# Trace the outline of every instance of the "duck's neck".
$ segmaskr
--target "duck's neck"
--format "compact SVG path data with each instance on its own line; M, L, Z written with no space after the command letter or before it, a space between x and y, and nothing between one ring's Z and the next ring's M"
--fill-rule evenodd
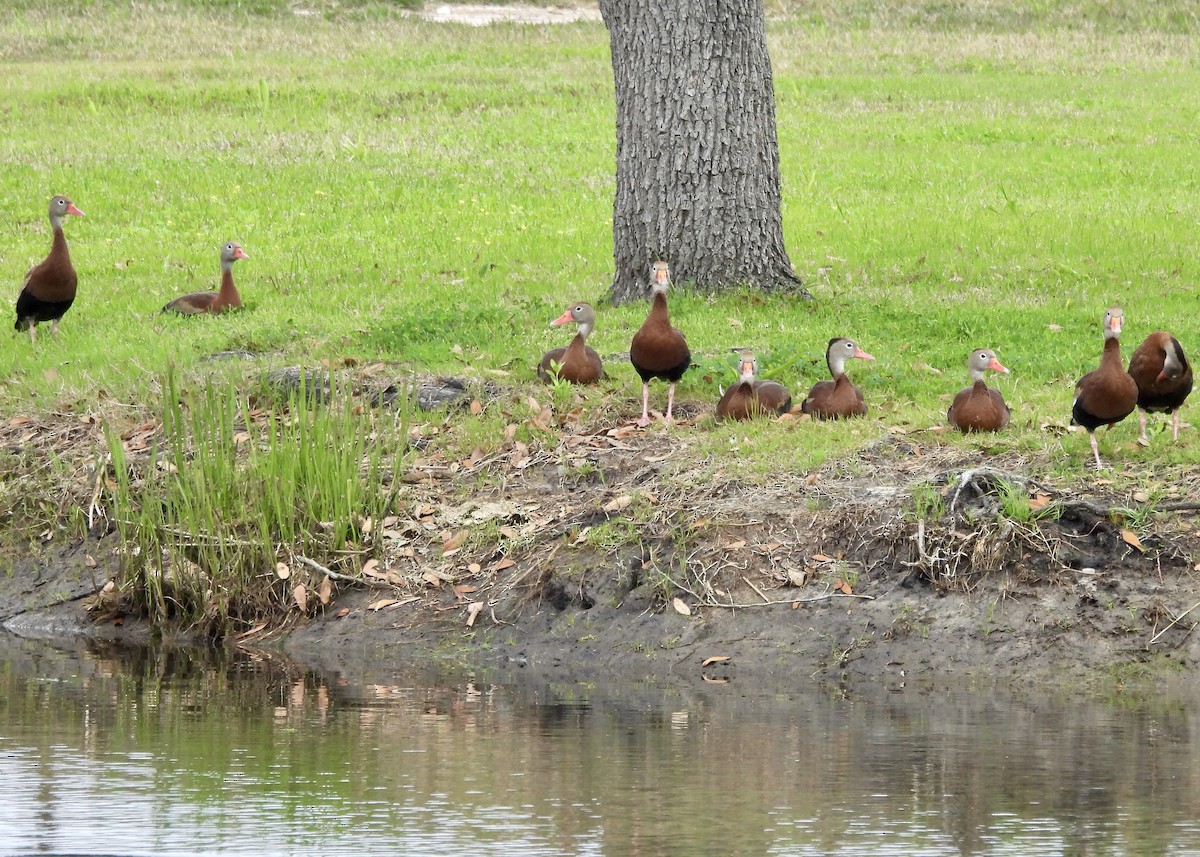
M235 286L232 271L232 263L222 265L222 271L221 282L218 299L220 306L237 307L241 307L240 297Z
M60 219L52 217L51 222L53 230L53 237L50 255L57 258L69 259L69 253L67 243Z
M669 315L666 297L666 288L660 289L656 287L654 291L652 305L649 316L651 318L663 321L664 323L669 322Z
M1114 365L1119 369L1124 372L1121 360L1119 340L1116 336L1106 337L1104 344L1101 362L1102 365Z

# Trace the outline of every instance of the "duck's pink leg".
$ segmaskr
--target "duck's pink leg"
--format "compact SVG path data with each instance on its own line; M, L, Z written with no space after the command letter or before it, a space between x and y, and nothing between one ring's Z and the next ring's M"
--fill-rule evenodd
M1089 436L1092 450L1094 455L1096 467L1098 471L1103 469L1103 465L1102 465L1098 450L1098 445L1094 433L1089 432Z
M651 421L649 417L648 408L649 386L649 382L644 382L643 387L643 409L641 417L637 421L637 425L644 428L649 425Z

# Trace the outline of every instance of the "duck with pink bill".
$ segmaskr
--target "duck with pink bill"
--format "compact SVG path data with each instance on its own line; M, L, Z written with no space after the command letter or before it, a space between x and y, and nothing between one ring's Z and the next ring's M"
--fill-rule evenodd
M874 357L861 349L854 340L840 337L829 340L825 358L833 380L820 381L813 386L801 406L802 411L817 419L838 419L865 415L868 409L861 391L850 380L845 372L845 364L851 359L874 361Z
M973 350L966 361L972 386L961 390L955 397L947 415L949 423L963 432L996 431L1008 425L1011 412L999 390L988 387L984 379L984 372L991 371L1007 374L1009 370L999 362L993 351L985 348Z
M71 261L62 225L65 215L84 216L71 200L61 195L55 195L49 202L49 218L53 234L51 250L46 258L27 272L16 303L16 331L28 328L32 342L36 343L36 324L46 321L51 321L51 334L56 337L58 323L75 301L77 290L77 274Z
M602 362L597 352L586 344L586 339L595 328L596 316L593 307L584 301L570 305L565 312L549 324L556 326L573 323L577 325L577 333L568 346L552 349L543 356L537 370L538 377L544 381L551 381L556 378L577 384L589 384L597 382L604 375Z

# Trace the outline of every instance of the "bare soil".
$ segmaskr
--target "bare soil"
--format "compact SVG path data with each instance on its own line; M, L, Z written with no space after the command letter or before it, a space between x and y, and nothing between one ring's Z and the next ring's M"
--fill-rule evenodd
M814 473L777 474L769 484L742 485L675 451L671 433L622 422L606 427L565 426L558 438L534 447L510 441L499 453L453 462L428 449L402 477L410 489L402 512L375 525L379 559L359 569L365 586L336 579L330 604L248 632L232 644L279 647L296 659L324 669L381 668L433 659L479 670L532 673L567 681L601 682L616 676L659 681L736 683L758 692L818 685L847 688L931 689L964 682L1045 683L1099 689L1156 684L1191 675L1200 661L1196 624L1200 619L1200 544L1191 499L1158 503L1152 514L1136 498L1106 495L1109 479L1061 490L1029 478L1039 463L940 443L936 432L886 436L852 462L834 461ZM95 593L115 574L116 536L97 526L90 538L64 545L53 539L0 579L0 622L15 633L127 638L150 633L133 617L96 607ZM1041 517L1029 521L1002 501L1013 485ZM1127 519L1143 514L1136 536Z
M583 21L601 21L599 10L594 4L571 3L549 6L536 6L521 4L461 4L429 3L418 13L422 18L437 23L447 23L483 26L499 23L534 25L562 24Z

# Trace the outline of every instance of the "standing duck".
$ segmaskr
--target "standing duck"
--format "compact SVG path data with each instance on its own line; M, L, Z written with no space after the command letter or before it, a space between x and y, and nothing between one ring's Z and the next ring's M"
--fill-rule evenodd
M739 363L740 381L725 391L717 405L717 416L737 420L746 420L765 413L785 413L790 409L792 401L790 394L781 384L770 380L756 380L757 363L753 353L748 351L741 353Z
M249 258L239 243L230 241L221 248L220 255L222 276L219 292L208 291L192 293L176 298L164 306L162 311L188 315L197 314L218 314L226 310L241 307L241 299L233 280L232 269L235 261Z
M555 326L575 322L578 326L577 333L568 346L553 349L544 355L537 369L538 378L548 382L555 377L577 384L591 384L599 380L603 375L602 361L596 351L586 345L586 339L595 327L595 311L590 304L581 302L570 306L559 318L549 323ZM558 366L557 370L553 369L552 363Z
M847 360L855 358L871 361L876 358L861 350L853 340L846 338L833 338L828 344L826 354L827 364L833 380L821 381L814 385L801 406L802 412L820 419L833 419L865 415L867 408L862 394L846 376L844 368Z
M16 304L16 330L29 329L32 342L36 343L36 324L50 320L52 335L57 336L58 322L74 302L77 289L77 274L71 262L62 224L65 215L84 216L82 212L66 196L56 195L49 202L49 218L53 234L52 247L47 257L27 273Z
M1094 432L1100 425L1110 426L1126 418L1137 406L1139 393L1137 384L1131 375L1124 369L1120 354L1119 337L1123 324L1123 310L1118 307L1110 307L1105 313L1103 321L1104 346L1099 367L1080 378L1076 385L1076 393L1072 411L1072 422L1082 426L1087 430L1097 469L1103 469Z
M1193 387L1193 374L1182 348L1177 339L1168 332L1158 331L1149 335L1131 356L1128 372L1133 377L1138 389L1137 402L1141 432L1139 441L1147 444L1146 412L1163 412L1172 415L1172 431L1173 441L1178 439L1179 415L1177 409L1183 404Z
M1010 411L998 389L989 388L984 381L984 373L989 370L1004 373L1010 372L998 360L993 351L986 349L977 349L972 351L967 361L972 386L962 390L956 395L948 412L948 422L962 432L975 431L996 431L1008 425L1010 418Z
M690 366L691 356L684 335L670 324L666 295L669 284L669 268L667 262L659 261L653 265L652 305L648 316L631 341L630 360L643 382L643 412L636 424L642 428L651 423L648 410L649 380L661 377L669 382L668 400L664 423L670 425L676 384Z

